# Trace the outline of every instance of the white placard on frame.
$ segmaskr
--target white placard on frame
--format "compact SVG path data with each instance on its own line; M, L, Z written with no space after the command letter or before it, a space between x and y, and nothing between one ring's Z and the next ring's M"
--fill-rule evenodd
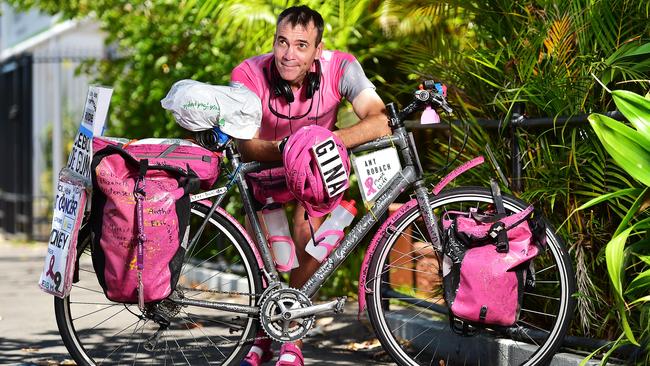
M362 197L366 203L374 202L374 199L387 187L387 183L401 170L401 166L396 148L391 147L359 156L352 156L352 163L358 180L358 184L361 191Z

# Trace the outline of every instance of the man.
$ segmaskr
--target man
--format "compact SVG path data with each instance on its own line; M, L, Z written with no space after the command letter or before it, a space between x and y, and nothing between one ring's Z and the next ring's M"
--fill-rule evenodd
M356 125L333 131L348 148L390 134L383 103L357 61L352 55L343 52L323 50L322 36L324 23L320 14L306 6L286 8L278 17L272 53L247 59L233 70L231 78L232 83L241 83L258 95L262 101L263 115L260 128L254 139L237 141L239 149L245 160L268 161L282 160L281 150L282 140L303 126L315 124L334 130L338 106L344 96L349 101L360 120ZM292 234L300 267L291 273L289 286L299 289L318 268L319 263L305 252L305 247L311 236L309 225L304 219L305 208L297 204L294 215L294 225ZM283 345L278 365L302 365L301 342ZM257 342L242 364L255 366L271 357L270 342ZM312 218L313 229L317 230L325 218Z

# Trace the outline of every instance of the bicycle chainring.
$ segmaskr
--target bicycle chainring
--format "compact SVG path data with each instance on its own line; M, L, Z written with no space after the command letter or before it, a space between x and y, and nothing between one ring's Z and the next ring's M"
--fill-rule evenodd
M292 310L303 309L312 306L311 300L302 292L296 289L290 288L279 288L269 293L262 301L260 308L260 318L262 327L269 337L278 342L292 342L301 339L306 335L313 325L315 320L314 315L290 320L289 319Z

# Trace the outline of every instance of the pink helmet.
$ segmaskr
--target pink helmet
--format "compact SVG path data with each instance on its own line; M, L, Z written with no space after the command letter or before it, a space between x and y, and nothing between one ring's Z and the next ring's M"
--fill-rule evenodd
M283 161L286 172L286 180L288 189L303 206L311 217L321 217L331 212L340 203L344 191L349 185L350 165L347 151L341 140L328 129L315 125L309 125L301 128L288 138L283 151ZM317 160L321 162L325 179L321 174Z

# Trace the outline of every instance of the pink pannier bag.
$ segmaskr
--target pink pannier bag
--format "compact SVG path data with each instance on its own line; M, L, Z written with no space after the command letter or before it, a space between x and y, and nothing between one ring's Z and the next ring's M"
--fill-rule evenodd
M122 138L106 137L95 137L93 140L93 151L97 152L108 145L112 145L122 147L137 159L149 159L149 165L159 165L174 166L182 169L187 172L194 171L200 180L201 189L207 190L212 187L219 175L219 165L221 154L206 149L199 145L187 140L175 139L150 138L138 140L130 140Z
M538 229L544 222L536 215L532 220L533 207L531 206L522 212L505 217L484 214L475 211L469 212L448 212L443 220L444 234L444 245L443 276L445 299L453 317L470 323L490 325L511 326L516 322L523 297L524 287L533 280L531 260L539 253L538 240L541 246L543 241L535 239L544 233ZM507 240L501 244L497 238L498 232L504 230L507 234ZM531 231L531 225L536 229Z
M211 152L196 145L180 146L173 144L132 144L122 145L114 140L98 139L93 147L95 151L91 168L93 184L91 223L93 234L93 264L100 283L108 299L123 303L138 303L142 308L145 303L162 300L172 292L178 281L189 233L190 194L198 191L199 185L210 186L217 178L218 158ZM182 154L188 154L186 159L182 159Z

